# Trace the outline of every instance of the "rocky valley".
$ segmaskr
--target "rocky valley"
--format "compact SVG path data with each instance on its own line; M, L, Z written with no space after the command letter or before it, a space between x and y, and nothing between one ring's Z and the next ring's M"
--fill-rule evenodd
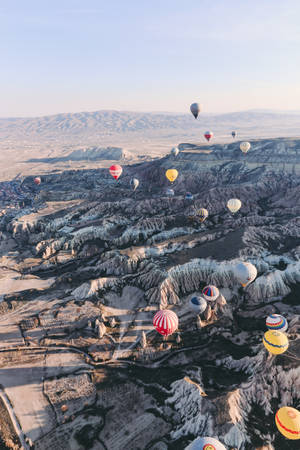
M230 450L297 450L300 441L287 440L277 430L273 417L280 406L300 407L300 139L256 139L246 156L240 151L238 142L211 145L179 144L179 155L126 161L130 157L117 148L123 167L122 176L115 182L106 167L36 172L41 178L41 185L35 186L31 174L8 182L1 198L0 235L0 375L1 401L0 435L2 448L53 450L81 449L108 450L181 450L199 435L214 436ZM266 317L273 313L283 314L288 321L289 350L282 355L271 356L262 345ZM156 310L168 308L175 311L179 319L179 330L165 339L154 330L152 323ZM216 285L221 293L216 300L209 303L203 315L198 316L190 309L189 300L209 284ZM235 277L234 267L238 261L250 261L258 270L257 278L244 289ZM240 199L243 207L233 215L225 206L230 197ZM179 175L172 186L165 176L166 169L177 168ZM208 210L208 218L202 223L196 215L200 207ZM85 158L83 152L74 151L66 160ZM141 182L135 191L131 190L130 181L134 176ZM174 190L174 196L167 196L168 187ZM192 200L186 199L186 192L192 193ZM106 148L105 159L112 158Z

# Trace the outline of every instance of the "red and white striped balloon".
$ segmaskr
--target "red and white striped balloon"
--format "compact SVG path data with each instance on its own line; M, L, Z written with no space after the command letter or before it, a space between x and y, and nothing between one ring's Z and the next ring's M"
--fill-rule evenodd
M209 131L207 131L204 135L208 142L213 136L213 133Z
M122 173L123 170L121 166L119 165L112 165L109 169L109 171L113 178L116 180L119 178Z
M153 321L154 328L155 328L157 332L164 336L166 336L170 335L175 332L178 327L178 318L176 314L176 313L171 310L159 310L155 315Z

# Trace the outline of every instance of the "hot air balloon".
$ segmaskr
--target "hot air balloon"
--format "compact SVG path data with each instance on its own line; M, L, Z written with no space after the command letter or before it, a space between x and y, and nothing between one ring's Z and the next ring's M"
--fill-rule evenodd
M205 299L209 301L212 301L216 300L219 295L219 291L218 288L212 285L209 285L203 288L202 293Z
M41 183L41 178L40 177L36 177L35 179L34 177L34 182L36 185L40 185Z
M235 213L241 208L242 204L240 200L235 198L228 200L227 204L227 208L233 213Z
M199 103L193 103L192 105L191 103L190 110L193 115L194 115L194 116L196 120L198 116L200 111L201 111L201 107Z
M208 141L213 137L213 133L209 131L205 132L204 136L207 140Z
M69 407L65 404L61 406L61 411L63 412L67 412L69 408L67 408Z
M193 194L189 192L187 192L185 198L187 200L193 200Z
M205 208L201 208L196 212L198 213L196 213L199 218L201 223L205 221L208 216L209 215L207 210Z
M251 148L251 144L248 142L242 142L240 145L240 150L244 153L246 154L249 150Z
M233 132L231 133L233 138L237 137L236 136L236 132L235 131L231 131Z
M269 330L278 330L282 332L286 332L288 327L288 323L286 319L286 318L281 315L277 314L272 314L268 316L266 320L266 325Z
M176 157L179 153L179 149L177 147L173 147L175 148L172 148L171 153L173 155Z
M263 339L263 343L265 347L271 354L276 355L284 353L288 348L289 344L288 338L287 338L286 334L280 331L278 331L268 330L264 335Z
M205 299L203 297L199 296L195 296L190 299L190 306L192 310L199 314L203 313L206 309L207 307L207 303Z
M166 191L166 195L170 197L173 197L175 194L173 189L167 189Z
M115 180L119 180L118 179L122 173L123 170L121 166L119 165L112 165L109 169L109 171L112 176Z
M153 325L157 332L164 336L166 336L170 335L176 331L178 327L178 318L176 314L176 313L171 310L159 310L155 315L153 321Z
M282 435L291 440L296 440L300 439L300 413L296 408L285 406L280 408L277 412L275 416L275 422L278 429Z
M139 185L139 180L136 178L132 178L130 181L130 185L134 191L136 190Z
M175 181L178 176L178 171L175 169L168 169L165 174L168 180L172 183Z
M249 284L255 279L257 275L257 271L256 267L252 264L248 262L239 262L235 267L235 275L236 277L243 287L245 287Z
M216 439L209 437L198 437L193 441L189 444L190 445L184 449L186 450L226 450L225 446L220 442Z

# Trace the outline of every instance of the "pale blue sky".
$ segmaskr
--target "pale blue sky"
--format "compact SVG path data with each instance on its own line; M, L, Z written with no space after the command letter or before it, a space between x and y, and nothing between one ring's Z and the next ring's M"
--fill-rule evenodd
M0 51L1 59L0 82L0 116L23 116L106 109L145 111L186 111L192 101L200 101L205 112L223 112L257 108L284 109L300 109L300 0L58 0L1 0L0 5Z

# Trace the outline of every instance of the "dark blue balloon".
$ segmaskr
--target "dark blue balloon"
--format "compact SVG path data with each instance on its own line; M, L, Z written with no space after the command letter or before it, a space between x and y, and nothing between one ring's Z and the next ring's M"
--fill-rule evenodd
M190 298L190 305L193 310L199 314L203 313L205 310L207 306L207 302L206 301L203 297L197 296Z

